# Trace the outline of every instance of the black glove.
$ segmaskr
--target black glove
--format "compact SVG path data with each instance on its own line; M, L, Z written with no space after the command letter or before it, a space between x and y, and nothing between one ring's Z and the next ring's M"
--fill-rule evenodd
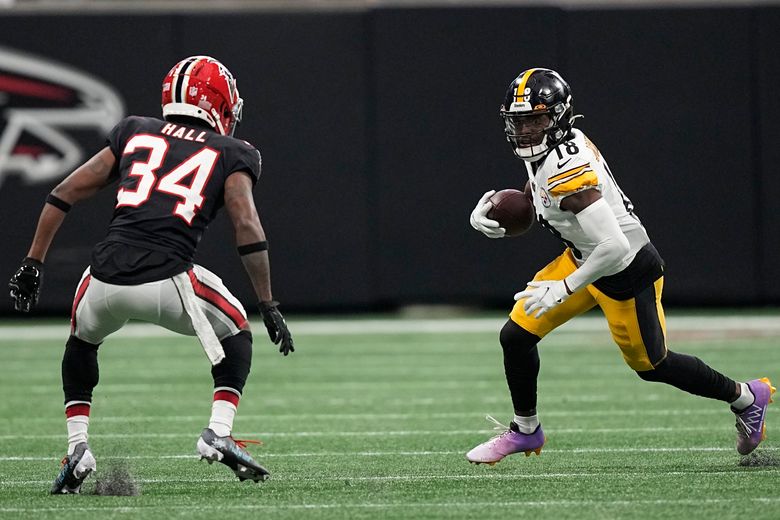
M282 315L278 309L279 302L273 301L259 302L259 308L270 338L273 343L280 345L279 352L286 356L295 350L292 337L289 331L286 323Z
M32 258L26 257L16 272L9 281L10 296L14 304L15 310L22 312L28 312L37 304L43 280L43 263Z

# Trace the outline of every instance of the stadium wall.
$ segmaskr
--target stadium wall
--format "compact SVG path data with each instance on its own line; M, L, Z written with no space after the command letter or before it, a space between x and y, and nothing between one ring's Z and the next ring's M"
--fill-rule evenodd
M559 70L573 86L576 110L586 116L579 124L599 146L667 263L666 302L685 305L730 305L780 303L780 274L776 265L780 214L773 209L780 192L778 133L773 126L780 116L776 87L780 82L780 7L606 10L502 7L472 8L380 9L338 12L269 12L162 14L113 13L52 15L10 14L0 17L3 54L23 52L32 64L41 59L67 66L107 84L123 100L125 113L158 115L160 81L172 63L189 54L211 54L222 60L236 76L247 107L239 135L259 146L265 168L255 196L270 242L275 293L288 309L315 310L375 309L413 303L443 303L510 306L512 294L561 249L555 239L538 227L521 239L490 241L471 229L467 218L478 197L489 188L523 187L525 173L505 144L498 108L507 85L524 67L545 66ZM6 139L18 110L64 110L64 120L53 124L82 150L81 160L101 147L105 131L67 120L65 101L57 98L58 73L35 79L49 83L49 99L20 90L19 77L30 79L30 72L0 61L0 102L3 112L0 152L15 159L0 158L1 275L9 278L28 247L44 196L66 174L44 174L43 162L62 160L62 151L52 151L45 132L28 132L15 145ZM113 209L111 189L71 211L49 254L41 311L66 313L93 244L102 238ZM252 307L253 293L233 247L231 226L224 215L210 226L196 260L219 274L242 301ZM89 106L89 89L77 96Z

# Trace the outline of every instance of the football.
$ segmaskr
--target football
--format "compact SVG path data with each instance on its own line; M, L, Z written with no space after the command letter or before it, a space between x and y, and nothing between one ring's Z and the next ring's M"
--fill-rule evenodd
M530 196L523 191L512 189L506 189L497 192L490 197L489 201L493 204L493 208L487 213L487 217L498 222L506 231L506 235L512 237L521 235L525 233L531 228L535 218L533 206Z

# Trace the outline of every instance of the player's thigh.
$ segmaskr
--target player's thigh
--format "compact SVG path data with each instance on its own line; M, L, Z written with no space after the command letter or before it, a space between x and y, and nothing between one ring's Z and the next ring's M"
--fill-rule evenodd
M76 318L78 336L90 342L84 335L89 335L93 340L98 336L102 339L120 328L130 319L160 325L172 331L186 335L194 335L195 333L189 317L184 310L177 290L172 280L168 279L136 285L118 285L104 283L98 280L92 279L84 297L84 305L80 305ZM84 331L88 326L90 331L88 334Z
M194 337L195 331L192 325L192 321L186 311L177 288L172 279L165 279L125 288L120 299L118 296L115 305L120 305L132 319L156 324L177 333Z
M516 302L510 314L510 319L524 329L541 338L556 328L574 317L587 311L595 306L597 302L587 290L583 289L574 293L565 301L538 318L526 315L523 306L525 299ZM561 280L573 272L577 268L568 248L564 253L552 261L534 276L534 281Z
M172 279L168 279L131 286L107 284L91 277L87 271L79 284L74 302L73 329L77 337L91 343L101 343L105 337L119 329L130 319L156 324L177 333L191 336L195 335L192 320L185 308L178 290ZM216 275L198 265L189 273L198 304L220 340L249 329L246 313L242 305L230 292Z
M125 288L121 298L115 297L114 307L121 307L123 313L134 319L157 324L171 331L186 335L196 335L191 318L182 300L182 296L173 279L167 279ZM186 273L195 295L194 302L201 310L209 322L217 337L221 340L248 329L248 323L245 311L238 300L230 293L219 278L208 270L199 266L195 266Z
M87 267L78 285L72 306L71 321L71 334L84 341L94 344L102 343L105 337L118 330L128 321L127 317L113 312L110 307L111 293L111 286L93 278Z
M219 277L202 266L195 265L189 273L193 288L202 310L214 329L217 336L220 340L246 330L250 329L246 312L239 300L230 292Z
M635 371L643 371L650 370L665 358L667 352L665 319L661 300L663 285L663 276L651 285L636 293L635 297L627 300L614 300L590 285L589 289L606 316L613 339L621 350L625 362Z

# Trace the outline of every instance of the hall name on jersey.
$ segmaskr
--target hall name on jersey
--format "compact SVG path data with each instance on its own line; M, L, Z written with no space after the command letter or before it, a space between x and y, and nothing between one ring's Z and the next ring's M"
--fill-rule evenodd
M206 142L207 131L202 131L196 136L197 130L185 127L170 123L167 123L160 131L160 133L167 135L171 137L178 138L189 141L200 142Z

